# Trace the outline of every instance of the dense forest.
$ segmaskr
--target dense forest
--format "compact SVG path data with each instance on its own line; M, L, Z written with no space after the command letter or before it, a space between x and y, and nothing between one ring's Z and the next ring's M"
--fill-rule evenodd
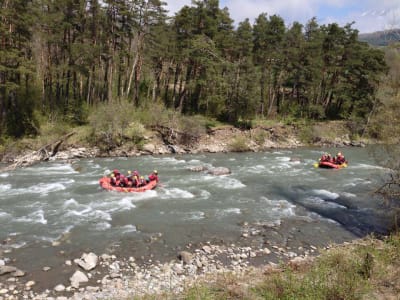
M333 119L366 119L375 106L379 83L388 70L384 52L358 40L358 32L351 23L343 27L337 24L319 25L314 17L306 24L294 23L287 27L280 16L261 13L252 24L247 18L235 26L227 8L220 8L218 0L193 1L192 6L184 6L172 17L168 17L164 2L154 0L0 0L0 136L19 137L38 133L41 119L55 118L76 125L85 124L91 111L103 103L112 106L123 102L127 111L142 109L151 110L153 105L162 106L183 115L200 115L237 125L255 118L268 119L288 117L316 120Z

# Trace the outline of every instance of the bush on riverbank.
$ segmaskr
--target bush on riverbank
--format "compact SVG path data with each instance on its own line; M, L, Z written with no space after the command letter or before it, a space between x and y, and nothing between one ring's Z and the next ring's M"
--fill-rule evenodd
M221 275L210 283L198 283L194 286L187 289L183 294L178 296L167 295L164 299L241 299L396 299L400 292L400 234L394 234L383 240L376 239L371 237L356 241L350 244L339 245L325 251L310 264L296 265L286 264L273 271L265 272L251 272L243 277L226 274ZM159 299L153 297L143 299Z

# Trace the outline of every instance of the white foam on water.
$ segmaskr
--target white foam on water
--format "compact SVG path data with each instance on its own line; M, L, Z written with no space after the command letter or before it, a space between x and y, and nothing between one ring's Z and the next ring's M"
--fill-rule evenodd
M201 160L197 159L192 159L188 161L188 164L197 164L201 163Z
M284 151L286 150L282 150L280 151L276 151L272 152L272 154L277 155L291 154L293 152L289 150Z
M0 184L0 192L4 192L10 190L12 188L11 184Z
M296 215L295 212L296 205L294 205L285 200L278 200L278 202L279 206L274 207L273 206L272 211L280 212L281 215L285 217L294 216Z
M205 190L201 190L200 193L200 197L203 199L209 199L211 195L211 193L209 191Z
M249 173L258 174L264 173L266 169L266 166L262 165L257 165L244 169L244 170Z
M287 156L282 156L280 157L276 157L275 159L281 162L290 162L291 158Z
M107 229L111 228L111 224L107 222L100 222L95 224L94 225L94 229L99 231L103 231Z
M230 215L236 215L241 214L241 209L239 208L228 208L224 209L217 209L215 214L219 217L224 217Z
M6 212L0 211L0 219L4 219L9 218L12 216L10 214Z
M191 193L188 191L177 188L172 188L170 189L165 189L163 194L160 195L160 198L165 199L174 199L179 198L188 199L196 197Z
M344 206L337 203L332 202L328 201L325 201L325 200L318 197L307 197L305 200L308 202L322 206L325 208L335 208L346 209L348 208Z
M339 194L322 189L315 189L311 191L316 195L319 195L331 200L333 200L339 198Z
M186 213L185 217L182 219L187 220L200 220L205 218L205 213L201 211L192 211L194 212L190 212Z
M176 184L182 184L187 185L188 182L195 182L193 183L201 182L203 179L203 177L199 176L197 172L193 174L191 174L183 178L175 179L173 182Z
M341 193L341 194L346 197L351 198L357 197L358 196L352 193L346 192L345 192Z
M132 203L132 200L134 200L130 197L124 197L124 198L117 202L117 204L119 209L117 210L130 210L137 207Z
M363 164L358 164L354 165L350 164L349 167L351 167L353 169L374 169L385 170L386 168L379 166L375 165Z
M269 199L266 197L261 197L261 200L267 203L268 207L265 209L269 212L274 212L274 216L283 217L287 217L296 216L295 211L296 205L293 204L284 199L280 200L273 200Z
M78 207L80 205L75 199L71 198L72 199L67 200L63 203L63 207L64 209L70 207Z
M85 218L88 214L89 213L93 210L90 206L81 205L79 205L84 207L84 209L79 211L80 210L70 210L66 211L66 212L63 217L64 218L70 217L74 218L78 217L81 218Z
M9 247L15 249L19 249L27 245L27 242L23 241L18 241L20 242L10 244L9 246L8 244Z
M371 181L370 180L366 180L361 178L353 178L352 181L345 184L342 186L349 186L354 187L352 186L362 185L360 184L364 185L371 184Z
M134 232L137 232L137 230L136 226L132 224L129 224L124 226L118 227L119 231L120 229L122 233L123 234Z
M94 181L81 182L82 184L87 186L92 185L99 185L99 181L97 180L92 180Z
M38 210L31 213L27 216L20 217L15 219L16 222L27 223L34 223L47 224L47 221L44 216L44 211L41 209Z
M111 215L107 212L99 210L94 210L88 213L88 217L92 219L98 219L102 220L111 221L112 219Z
M294 166L288 163L280 163L276 165L272 165L268 168L271 170L281 170L292 169L293 167Z
M333 219L329 218L327 218L322 216L317 213L313 212L309 212L308 215L308 216L314 220L319 220L326 221L326 222L338 225L340 225L341 224Z
M0 177L2 178L6 178L9 177L9 173L0 173Z
M98 164L93 164L93 162L90 162L91 168L96 169L98 169L103 168Z
M46 236L44 236L32 235L31 238L36 241L38 240L43 241L48 243L52 243L52 242L56 241L56 239L52 237Z
M61 174L59 175L72 174L78 174L79 172L75 170L74 169L71 165L67 164L56 164L52 165L48 165L41 167L26 169L27 170L33 171L35 173L43 174L47 175L51 173L52 175Z
M234 178L231 178L224 175L220 176L216 176L209 175L205 176L204 175L204 180L209 181L211 181L210 184L217 187L225 189L238 189L246 187L247 186L240 181Z
M154 198L158 196L158 192L155 190L148 190L144 192L132 193L129 194L132 195L132 201L134 201L134 202L146 200Z
M177 164L186 163L186 161L184 160L179 160L173 157L163 157L162 159L158 160L158 163L162 162L171 163Z
M45 196L49 194L49 193L56 192L63 190L65 190L67 185L70 185L76 181L72 179L68 179L70 180L59 181L61 182L49 183L41 183L25 188L12 189L8 194L11 195L32 194L32 193L36 194L40 194L41 196Z

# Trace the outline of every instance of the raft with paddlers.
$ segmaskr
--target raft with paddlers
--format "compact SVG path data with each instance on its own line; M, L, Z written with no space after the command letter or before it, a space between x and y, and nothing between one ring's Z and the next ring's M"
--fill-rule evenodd
M333 157L328 153L323 154L317 163L314 164L314 167L325 168L335 169L339 169L347 167L348 162L342 154L340 151L335 157Z
M116 169L108 176L105 176L98 181L101 187L107 190L122 192L142 192L153 189L156 187L159 180L157 170L154 170L145 180L144 176L140 176L138 171L136 170L132 172L128 170L128 175L126 176L122 174Z
M139 187L127 187L115 186L111 184L111 178L109 177L102 177L99 181L100 186L104 189L113 191L122 192L144 192L148 190L151 190L156 188L158 182L155 180L150 181L144 185Z

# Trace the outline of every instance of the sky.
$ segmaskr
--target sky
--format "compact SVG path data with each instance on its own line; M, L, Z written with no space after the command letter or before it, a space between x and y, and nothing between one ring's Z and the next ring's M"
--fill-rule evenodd
M305 25L312 17L316 17L319 25L325 24L336 23L343 26L354 21L355 23L351 28L358 29L360 33L367 33L397 28L400 28L400 0L219 0L220 8L227 7L229 10L230 16L237 24L247 18L253 23L256 17L262 13L267 13L268 16L276 14L280 16L285 20L286 26L290 26L295 20ZM191 5L191 0L164 0L167 4L167 9L172 16L181 8L185 5Z

